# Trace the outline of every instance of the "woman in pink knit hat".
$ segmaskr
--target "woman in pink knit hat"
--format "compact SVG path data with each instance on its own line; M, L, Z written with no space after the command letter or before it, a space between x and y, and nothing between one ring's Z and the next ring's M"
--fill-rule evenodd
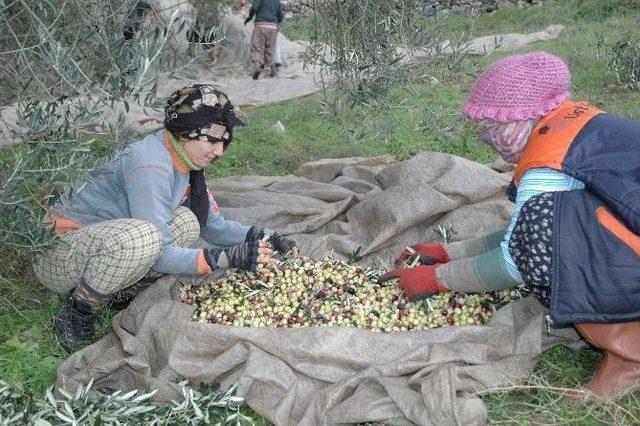
M534 52L529 54L510 56L496 62L479 77L462 109L463 115L482 126L481 139L491 145L506 161L516 164L513 180L506 195L515 203L515 210L508 228L480 238L448 244L419 243L401 253L395 268L387 273L382 280L399 279L399 285L410 300L445 291L476 292L491 291L525 284L549 310L548 320L553 326L573 325L586 340L604 352L604 358L594 378L587 388L592 397L607 399L623 394L640 381L640 214L640 123L603 112L587 103L570 100L570 73L563 59L545 52ZM402 268L403 259L419 254L422 264L414 268Z

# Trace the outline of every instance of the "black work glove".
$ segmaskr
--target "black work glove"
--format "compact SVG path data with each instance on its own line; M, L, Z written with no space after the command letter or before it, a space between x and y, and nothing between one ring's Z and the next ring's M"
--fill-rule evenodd
M285 254L297 248L296 243L292 240L287 238L276 232L275 231L267 241L271 243L275 250L280 253Z
M267 228L263 228L252 226L247 233L246 237L246 241L263 240L270 243L276 251L282 254L285 254L297 248L295 242L278 233Z
M251 21L252 17L251 16L247 17L244 21L244 24L245 26Z
M237 268L247 270L256 270L260 240L250 241L226 248L215 247L203 250L205 259L212 270L219 268Z

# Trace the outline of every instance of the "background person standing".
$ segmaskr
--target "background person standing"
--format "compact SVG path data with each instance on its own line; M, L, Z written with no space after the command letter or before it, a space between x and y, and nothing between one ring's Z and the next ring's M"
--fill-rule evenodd
M274 52L280 23L283 21L283 12L280 0L253 0L249 15L244 21L245 25L255 17L255 26L252 34L250 50L252 77L256 81L259 77L262 69L266 68L270 68L270 77L275 77L277 74L277 69L274 62Z

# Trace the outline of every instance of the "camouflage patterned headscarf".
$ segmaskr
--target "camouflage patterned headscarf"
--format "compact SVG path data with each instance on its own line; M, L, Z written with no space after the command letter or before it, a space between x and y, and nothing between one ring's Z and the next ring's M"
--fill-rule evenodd
M245 124L236 116L234 107L225 94L209 84L195 84L178 90L171 95L167 101L164 124L166 129L178 138L205 140L212 142L223 142L226 149L233 137L233 127Z
M224 142L224 149L231 143L233 136L233 127L245 124L236 117L234 107L225 94L209 84L195 84L176 91L169 97L165 111L164 127L178 139L182 138L213 142ZM209 214L209 200L205 178L203 170L191 170L189 179L190 189L189 206L196 216L201 225L205 225Z

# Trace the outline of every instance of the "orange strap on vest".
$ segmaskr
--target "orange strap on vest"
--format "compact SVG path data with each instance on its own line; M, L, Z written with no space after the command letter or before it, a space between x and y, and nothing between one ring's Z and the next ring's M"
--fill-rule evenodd
M640 257L640 236L635 234L630 230L618 219L604 207L601 206L597 208L596 213L597 218L601 225L615 235L625 244L634 251Z
M523 174L528 170L532 168L546 167L561 171L564 159L572 143L579 132L590 119L603 112L585 102L575 102L567 101L560 106L543 117L537 124L532 131L530 138L516 167L513 179L514 184L518 185Z

